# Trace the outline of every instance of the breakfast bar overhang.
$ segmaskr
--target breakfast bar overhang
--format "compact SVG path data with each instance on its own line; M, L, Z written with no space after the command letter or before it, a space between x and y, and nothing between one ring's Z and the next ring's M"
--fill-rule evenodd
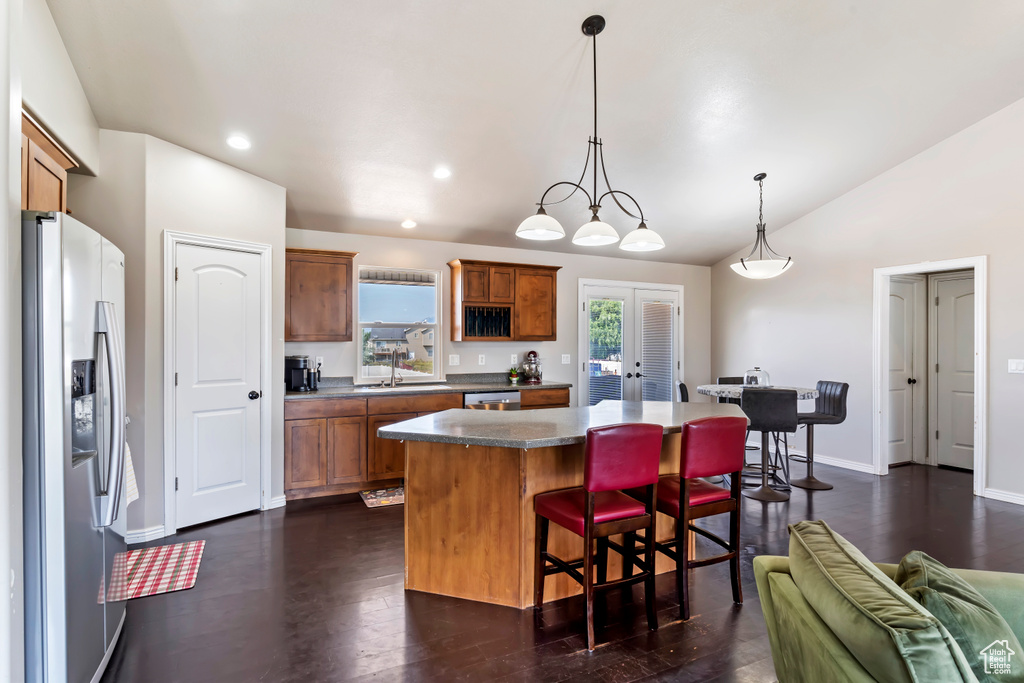
M604 401L595 406L515 412L454 409L382 427L378 436L405 441L405 589L425 592L520 608L532 606L534 575L535 494L583 484L583 448L588 428L621 423L649 423L664 426L660 473L678 473L681 424L710 416L745 416L735 404ZM551 528L548 549L562 557L579 557L580 540L562 528ZM577 584L563 574L547 577L545 600L555 600L582 592ZM674 519L658 514L658 539L672 538L675 533ZM622 566L614 552L609 559L609 575L617 576ZM658 573L674 570L674 563L659 555Z

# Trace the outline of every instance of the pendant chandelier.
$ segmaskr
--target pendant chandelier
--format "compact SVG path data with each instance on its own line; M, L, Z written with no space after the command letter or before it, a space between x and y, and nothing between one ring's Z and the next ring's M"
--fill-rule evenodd
M747 278L754 279L767 279L775 277L785 272L791 267L793 262L791 257L782 257L769 246L766 236L766 228L763 218L763 182L766 177L766 173L759 173L753 177L759 184L760 201L759 208L759 216L755 243L750 253L745 257L730 266L737 273ZM756 253L758 258L753 258Z
M642 210L636 200L629 193L611 189L603 158L603 145L598 133L596 36L605 28L605 19L597 14L586 19L582 25L582 32L593 39L593 77L594 127L593 136L589 139L587 155L583 171L578 182L562 181L551 185L542 195L537 213L523 221L516 230L517 237L534 240L555 240L565 236L565 232L560 223L545 211L546 198L553 188L564 186L574 188L568 195L547 205L560 204L581 191L587 198L592 217L577 230L572 239L574 244L585 246L600 246L612 244L619 241L619 236L612 226L602 221L599 216L602 201L609 197L620 210L628 216L639 221L638 227L624 237L619 246L625 251L654 251L665 247L663 239L655 232L647 227ZM592 194L582 186L593 158L592 179ZM598 196L599 167L606 191ZM619 198L625 198L634 208L636 214L624 207Z

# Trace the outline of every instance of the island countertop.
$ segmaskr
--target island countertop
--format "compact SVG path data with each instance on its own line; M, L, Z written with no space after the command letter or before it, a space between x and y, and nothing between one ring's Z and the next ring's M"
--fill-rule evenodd
M477 446L530 449L584 443L588 428L621 423L646 423L663 425L666 434L681 431L681 424L704 417L723 416L746 417L740 407L733 404L617 401L606 400L593 407L557 408L540 411L488 411L453 409L381 427L377 432L380 437L389 439Z

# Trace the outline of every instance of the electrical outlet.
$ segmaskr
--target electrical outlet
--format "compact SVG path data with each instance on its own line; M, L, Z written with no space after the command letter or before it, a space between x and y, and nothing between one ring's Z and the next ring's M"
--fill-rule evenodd
M478 365L485 365L486 361L485 356L484 354L479 354L478 357Z
M456 366L460 365L460 356L456 354L449 354L449 366Z
M517 366L519 362L518 359L518 354L514 353L512 353L510 357L510 361L512 365L513 366Z
M324 359L323 356L315 356L315 368L320 368L322 369Z
M571 355L569 354L562 354L561 357L561 363L567 365L571 363Z

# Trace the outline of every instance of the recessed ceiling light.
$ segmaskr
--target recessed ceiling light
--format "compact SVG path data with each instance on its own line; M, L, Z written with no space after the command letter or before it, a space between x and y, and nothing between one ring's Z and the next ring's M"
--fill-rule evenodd
M232 134L227 140L228 145L235 149L242 150L246 150L251 148L251 143L245 136L238 134Z
M407 229L415 228L417 225L417 223L409 218L401 223L401 227Z
M451 175L451 170L446 167L441 166L434 169L433 176L437 179L448 179Z

